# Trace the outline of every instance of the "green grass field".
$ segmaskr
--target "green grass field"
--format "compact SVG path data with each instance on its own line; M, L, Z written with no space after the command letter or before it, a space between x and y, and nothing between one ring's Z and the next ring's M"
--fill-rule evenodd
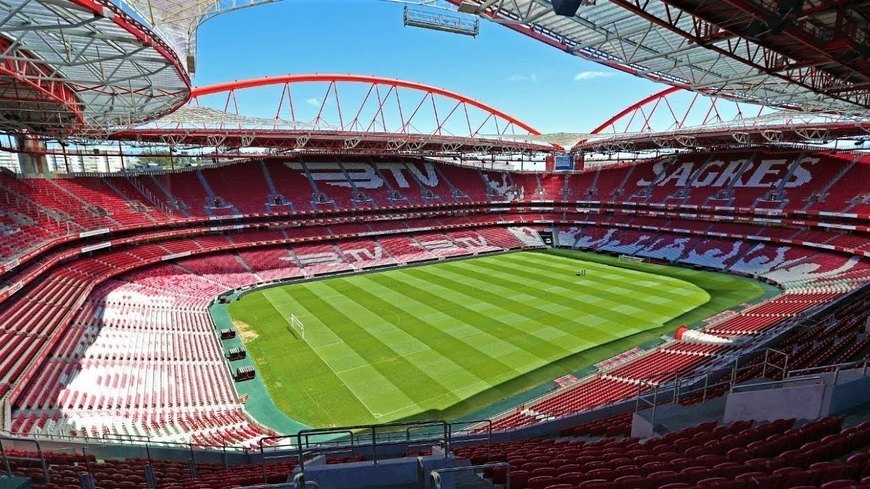
M612 258L567 250L503 254L301 283L257 291L232 304L228 310L276 406L292 418L312 426L335 426L389 421L414 417L454 417L478 409L656 337L679 322L692 322L764 294L763 288L751 281L721 274L643 264L626 266ZM305 324L304 340L298 339L288 321L293 313ZM580 268L588 270L585 278L575 275Z

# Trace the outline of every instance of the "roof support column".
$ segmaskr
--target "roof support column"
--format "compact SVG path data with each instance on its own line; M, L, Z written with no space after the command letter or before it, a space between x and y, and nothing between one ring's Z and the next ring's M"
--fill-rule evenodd
M46 151L46 146L44 141L30 134L15 135L16 142L19 150L18 156L20 173L25 174L48 174L50 171L47 164Z

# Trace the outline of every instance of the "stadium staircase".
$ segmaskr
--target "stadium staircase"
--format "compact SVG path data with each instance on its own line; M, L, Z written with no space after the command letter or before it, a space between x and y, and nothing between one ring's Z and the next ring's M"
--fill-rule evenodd
M277 189L265 162L261 160L258 164L269 190L268 199L266 205L267 210L271 212L285 208L291 212L295 212L296 210L293 202L286 199L284 195L280 193Z
M344 164L340 160L336 162L349 183L352 190L353 197L350 204L355 208L358 207L366 207L365 203L370 207L378 207L374 199L359 189L353 179L350 177Z
M807 156L805 153L801 153L789 166L786 174L779 182L775 188L775 193L780 202L778 206L779 209L783 209L787 207L790 201L786 187L787 184L792 178L796 169L800 168L801 164L805 161Z
M152 223L157 223L158 221L150 213L147 207L146 207L139 201L133 200L130 196L126 194L109 178L102 178L102 183L113 191L125 201L129 206L133 207L140 208L142 215Z
M214 215L212 211L213 203L218 199L211 187L208 183L202 171L197 170L195 172L197 179L202 187L206 192L207 198L207 202L204 206L205 212L210 216Z
M819 198L816 200L807 200L802 210L806 211L807 210L815 205L819 202L824 202L829 194L831 188L835 186L845 175L849 173L856 164L860 161L861 157L859 154L853 158L850 162L842 166L835 176L826 183L825 186L814 194Z
M754 165L754 161L757 157L757 153L752 153L742 161L733 177L723 189L716 193L710 194L705 201L703 205L707 206L718 201L726 201L721 203L729 206L734 197L733 194L734 184L739 181L740 181L747 169Z
M330 197L325 193L320 190L315 180L312 176L309 168L304 161L300 160L300 163L304 174L312 190L310 205L311 209L318 210L325 208L339 209L339 207L335 200ZM347 178L347 174L345 172L345 178Z
M375 172L384 183L386 190L386 200L390 206L408 204L412 203L409 197L398 191L386 177L378 164L374 164L373 167Z
M715 158L715 154L711 153L699 167L692 173L685 186L675 190L671 197L679 199L680 203L686 203L690 198L693 185L701 174L708 168L710 164Z
M439 177L439 181L446 183L449 189L450 194L453 202L466 202L471 201L471 198L466 192L459 188L448 178L439 165L436 165L435 168L436 173Z
M157 210L163 213L163 216L155 215L150 216L155 220L160 221L164 220L172 216L172 211L169 206L154 195L152 191L143 185L139 179L129 175L122 177L104 177L106 181L114 180L114 186L124 191L127 186L125 194L131 196L138 194L142 196L147 201L154 208L148 211Z
M106 208L94 204L100 200L103 194L97 191L92 191L88 192L85 188L86 197L92 199L89 201L81 196L71 192L63 186L58 183L55 179L46 179L59 193L67 197L63 198L69 206L68 208L72 208L81 207L87 212L103 218L111 226L120 226L121 224L110 215ZM59 200L59 196L55 193L55 198Z
M175 197L165 185L153 174L149 174L147 177L156 188L166 197L172 208L182 213L183 216L190 217L188 206L181 200Z

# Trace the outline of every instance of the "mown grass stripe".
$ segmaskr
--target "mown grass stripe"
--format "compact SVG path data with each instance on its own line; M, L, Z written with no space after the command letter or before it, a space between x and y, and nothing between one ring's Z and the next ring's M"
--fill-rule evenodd
M332 331L343 340L339 342L316 347L316 352L331 369L376 418L379 413L391 410L396 403L406 405L414 403L377 368L378 362L386 359L384 357L376 358L362 354L361 350L368 349L351 340L352 345L344 340L351 338L342 327L346 321L336 309L331 307L314 292L320 282L313 282L294 290L300 302L306 304L306 308L316 309L322 327ZM311 325L306 330L306 338L313 333ZM383 350L375 348L370 351L375 354Z
M681 300L685 297L691 297L697 294L706 294L702 288L686 282L685 277L674 277L658 274L654 271L615 268L612 264L603 264L555 255L551 255L557 260L565 262L565 267L557 267L540 258L550 256L534 252L528 254L531 261L525 268L520 267L525 273L532 269L557 271L563 269L576 270L580 267L595 271L593 275L587 272L587 278L591 277L600 282L619 287L619 282L650 290L654 288L656 293L648 295L657 298L671 297L675 300ZM644 299L647 295L639 295L637 299ZM554 278L558 281L571 280L569 279ZM616 284L611 282L617 280ZM509 265L512 260L508 260ZM482 266L486 266L485 262Z
M419 308L421 314L416 315L404 310L399 312L405 320L400 323L400 327L414 328L421 335L434 334L438 337L426 342L435 350L448 356L478 377L492 384L505 374L518 374L512 366L499 360L502 355L493 357L488 352L487 345L493 345L501 352L518 351L517 347L450 314L446 309L452 301L448 302L442 297L410 285L405 281L401 281L386 274L375 274L361 277L368 282L387 290L400 290L404 298L403 309ZM434 296L441 299L441 305L448 306L442 309L431 300ZM374 296L367 300L383 301Z
M433 398L452 397L451 390L473 384L484 387L488 384L442 354L435 351L425 341L430 335L413 335L400 328L402 319L398 314L397 304L403 304L403 296L396 291L384 291L387 297L376 297L357 284L357 279L327 284L334 289L342 293L348 300L343 307L347 315L386 345L406 359L420 370L426 372L426 377L419 376L415 378L415 382L432 381L445 387L443 392L427 391L427 399ZM436 327L431 329L433 335L439 331ZM408 370L409 375L415 375L414 371ZM411 357L418 361L410 361Z
M342 310L319 297L313 291L319 288L325 288L338 292L328 281L313 282L318 286L303 291L309 296L301 296L303 300L316 304L320 315L330 318L329 327L343 338L352 338L352 341L345 341L342 345L351 349L369 364L349 370L337 372L340 377L346 377L358 384L371 386L379 401L389 399L393 405L405 406L438 396L449 395L448 391L427 374L409 362L400 354L379 338L368 331L347 314L350 300L342 301ZM379 412L390 412L380 407L376 407L371 412L377 416ZM378 372L383 381L376 376L372 379L372 369ZM372 405L369 400L373 396L365 396L364 400L367 405ZM419 383L429 386L425 391L419 389ZM403 396L397 396L393 389L399 391ZM386 402L377 402L379 406Z
M344 286L351 290L354 302L365 308L371 313L379 312L386 319L391 319L390 327L404 335L415 339L422 347L407 354L405 358L414 359L413 363L430 374L433 379L449 389L467 388L470 384L480 388L487 387L488 383L452 359L455 355L454 350L442 346L445 340L441 336L446 334L433 325L427 332L421 328L419 317L410 317L404 314L403 310L413 299L398 292L393 289L383 288L368 282L364 276L360 276L358 281L345 281ZM378 291L379 295L373 294L374 290ZM481 351L476 355L484 355ZM457 346L452 343L451 347Z
M525 361L537 364L551 357L550 348L564 353L570 350L566 347L548 342L536 341L522 327L511 324L504 318L506 309L490 308L484 313L478 311L480 304L487 302L478 289L471 289L455 283L445 284L443 279L426 275L422 268L409 270L401 286L410 288L420 293L427 293L442 297L456 297L451 306L443 311L457 320L473 326L483 335L496 341L484 343L480 348L491 356L512 358L512 362Z
M254 363L263 377L268 390L284 395L273 395L273 400L280 409L301 419L315 419L328 420L336 414L331 408L339 403L348 411L356 413L356 418L361 422L373 422L377 419L370 412L367 407L313 349L309 348L303 341L288 338L283 342L279 338L286 333L286 319L263 294L255 294L246 298L246 327L256 331L254 338L242 336Z
M570 315L571 308L555 300L556 295L549 295L547 304L558 304L563 313L556 313L531 305L539 302L540 294L530 289L529 284L522 284L516 288L505 287L495 282L488 282L478 279L483 275L474 269L464 269L456 268L452 270L426 270L418 273L418 277L433 282L438 281L439 285L450 288L490 306L486 308L477 308L478 312L496 314L506 322L510 322L523 330L524 334L533 334L564 352L570 351L559 346L566 344L562 341L568 339L574 342L581 339L583 343L592 344L589 340L589 329L594 329L605 335L605 331L583 322L577 314L575 308ZM571 298L562 295L563 302L570 302ZM599 324L605 320L599 317Z
M627 288L619 288L619 293L606 283L599 283L594 276L588 276L582 280L581 288L571 297L561 294L550 294L546 292L529 290L528 293L544 301L549 301L575 310L582 310L587 319L601 318L604 324L611 324L617 320L623 327L636 331L649 328L637 328L633 326L652 320L655 326L672 317L674 307L665 307L660 304L649 304L641 309L625 302L626 295L636 296L641 303L644 295L656 293L662 285L630 289L628 294L621 292ZM496 274L503 281L522 286L527 281L532 281L540 275L525 270L518 266L510 268L511 274L500 273L498 268L484 263L479 265L491 274ZM570 279L561 279L553 277L551 282L578 286ZM649 313L655 313L656 318L650 318ZM688 307L694 307L698 304L692 303Z

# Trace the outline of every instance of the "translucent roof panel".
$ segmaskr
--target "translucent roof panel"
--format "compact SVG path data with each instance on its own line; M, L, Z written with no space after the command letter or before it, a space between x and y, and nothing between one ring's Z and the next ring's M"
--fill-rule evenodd
M181 58L186 59L187 69L191 72L195 71L196 39L197 29L202 23L219 14L239 9L273 2L278 0L122 0L118 2L124 9L140 19L160 34L163 39L167 41Z
M0 37L7 46L1 54L5 69L1 70L2 84L7 87L27 87L29 90L7 89L6 97L20 97L21 104L7 103L0 108L0 130L26 130L38 133L61 134L105 131L108 127L129 126L163 116L184 104L190 98L190 80L174 51L149 29L107 0L71 1L14 0L0 5ZM39 118L33 117L34 106L43 111Z
M773 41L756 42L697 17L691 12L674 7L675 0L651 0L643 2L620 0L600 0L581 6L574 17L556 15L550 0L448 0L466 12L471 12L570 53L635 75L696 91L788 109L859 114L867 114L870 89L853 86L852 81L831 79L826 60L809 63L810 57L821 58L820 54L804 50L807 59L797 59L769 48ZM825 74L829 87L812 86Z

